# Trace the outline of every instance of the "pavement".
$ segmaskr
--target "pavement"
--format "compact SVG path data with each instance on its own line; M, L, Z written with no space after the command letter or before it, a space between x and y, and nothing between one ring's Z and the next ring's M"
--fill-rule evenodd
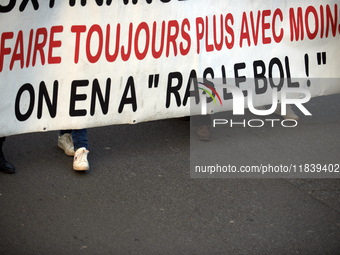
M65 155L57 146L57 131L9 136L4 145L4 152L8 161L14 164L17 170L16 174L0 174L0 255L21 255L134 254L321 254L340 254L340 178L321 179L309 178L190 178L190 123L176 118L132 125L120 125L88 129L90 148L89 158L91 169L88 173L79 173L72 170L72 158ZM225 138L229 142L226 157L232 161L249 163L272 159L276 162L297 163L340 163L340 94L312 99L307 105L313 116L309 117L301 115L298 127L290 129L279 128L273 129L266 127L262 129L237 128L229 129ZM212 142L218 136L213 133Z

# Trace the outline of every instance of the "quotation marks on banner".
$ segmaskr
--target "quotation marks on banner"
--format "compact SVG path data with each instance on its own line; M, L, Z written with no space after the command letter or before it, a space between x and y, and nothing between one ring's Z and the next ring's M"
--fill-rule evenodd
M149 75L148 89L149 88L157 88L159 83L159 74L155 74L157 75Z
M318 52L317 55L317 63L319 66L322 65L326 65L326 52ZM306 76L309 77L309 58L308 54L305 54L304 58L305 62L305 68ZM309 79L307 82L307 86L310 87L311 83Z
M317 53L317 59L318 65L326 64L326 52L322 52Z

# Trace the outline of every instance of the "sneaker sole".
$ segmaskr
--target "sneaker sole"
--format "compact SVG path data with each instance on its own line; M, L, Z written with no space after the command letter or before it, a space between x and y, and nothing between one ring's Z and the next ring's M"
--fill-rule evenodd
M89 164L79 164L77 165L73 164L73 169L76 171L85 171L89 170Z
M58 147L63 150L66 155L69 156L74 156L74 152L67 152L62 146L58 144Z
M212 139L209 137L198 137L197 136L198 140L203 141L209 141Z
M78 167L73 167L74 171L88 171L89 170L89 166L88 168L84 167L82 167L76 168Z

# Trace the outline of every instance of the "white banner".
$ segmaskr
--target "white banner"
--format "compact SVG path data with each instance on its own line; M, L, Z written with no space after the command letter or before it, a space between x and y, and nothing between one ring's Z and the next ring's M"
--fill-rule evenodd
M278 77L287 79L302 78L306 80L299 85L309 89L313 96L340 93L340 50L340 13L338 1L334 0L289 1L173 0L71 0L67 1L41 0L0 0L0 136L30 132L91 127L127 123L135 123L190 115L190 90L196 89L190 83L190 78L235 78ZM331 78L332 82L313 83L313 78Z

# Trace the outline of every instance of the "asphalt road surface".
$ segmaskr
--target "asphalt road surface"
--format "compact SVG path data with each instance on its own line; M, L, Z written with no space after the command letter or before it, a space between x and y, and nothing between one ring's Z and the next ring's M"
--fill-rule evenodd
M286 178L253 179L249 178L190 179L190 122L177 119L169 119L133 125L121 125L89 129L88 134L90 145L89 158L91 169L88 173L78 173L72 170L72 158L66 156L57 146L57 131L9 136L4 145L6 159L15 165L18 173L11 175L0 173L0 255L15 255L140 254L321 254L340 254L340 179ZM308 162L319 163L340 163L340 94L312 99L307 106L314 116L308 117L298 112L300 119L298 127L289 129L264 127L259 129L239 128L230 129L225 139L230 141L225 157L234 162L252 163L270 159L288 163ZM209 143L219 138L215 133Z

